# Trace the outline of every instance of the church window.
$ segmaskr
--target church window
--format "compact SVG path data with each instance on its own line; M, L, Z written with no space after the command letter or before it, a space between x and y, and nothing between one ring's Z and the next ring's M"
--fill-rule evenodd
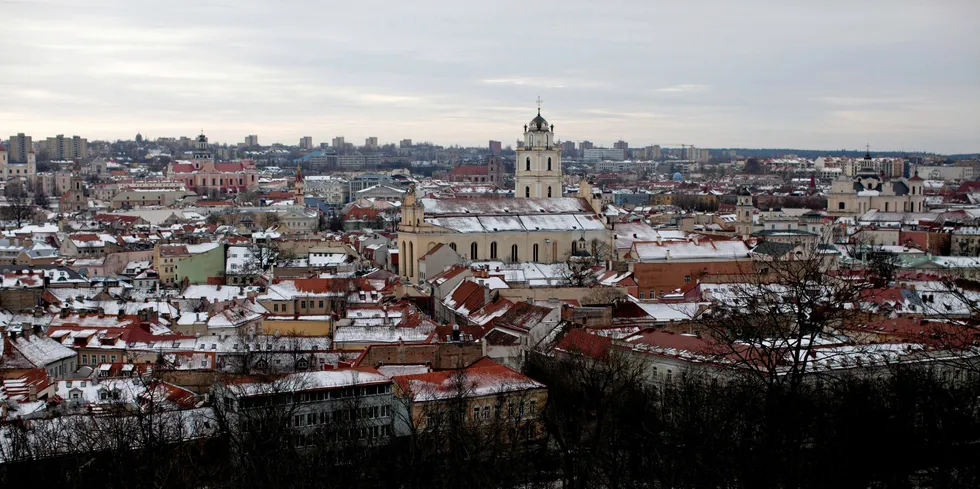
M578 242L573 240L572 243L572 253L573 253L577 252L578 248L577 243Z
M476 242L472 242L471 245L470 254L471 260L477 260L478 250L478 246Z
M557 241L552 242L552 260L553 262L557 262L559 258L559 245Z
M527 157L526 160L526 171L530 171L531 169L531 161L530 157Z
M518 251L518 246L519 245L515 244L511 246L511 261L514 262L518 262L519 258Z
M408 252L408 276L414 275L414 243L409 241Z
M552 188L550 185L548 188L548 195L547 195L550 199L552 196Z
M457 251L457 247L455 243L453 242L454 243L450 243L449 246L453 251Z
M552 158L550 157L548 157L547 164L547 170L550 171L552 170Z
M497 244L494 240L490 245L490 259L497 259Z
M539 260L539 245L534 243L533 248L533 262L537 263Z
M525 198L530 198L530 189L528 185L525 190Z
M839 205L839 210L844 210L845 208L845 204L844 202L840 202Z

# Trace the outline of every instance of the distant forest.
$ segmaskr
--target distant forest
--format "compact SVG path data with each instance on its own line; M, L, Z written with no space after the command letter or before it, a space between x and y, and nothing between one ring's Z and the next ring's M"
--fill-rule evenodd
M791 154L811 159L823 156L846 157L864 157L866 150L818 150L781 148L708 148L712 153L734 150L739 156L768 158ZM873 151L872 155L876 157L935 156L935 153L892 151ZM980 158L980 152L979 153L965 154L944 155L947 160L959 160Z

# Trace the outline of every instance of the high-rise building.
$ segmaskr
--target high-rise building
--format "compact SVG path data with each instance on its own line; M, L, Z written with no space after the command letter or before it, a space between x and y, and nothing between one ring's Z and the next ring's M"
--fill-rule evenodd
M561 149L555 144L553 128L541 115L539 107L537 116L526 125L522 147L517 150L515 196L526 198L550 198L563 196L562 182Z
M624 151L628 151L629 147L628 142L621 140L617 141L613 144L613 149L620 149Z
M578 146L579 152L580 154L584 154L585 150L594 148L594 144L590 141L584 140L586 141L581 141Z
M654 145L647 148L651 159L656 160L661 160L663 156L661 147L658 145Z
M310 136L305 136L300 138L300 142L299 143L300 149L309 150L313 149L313 138Z
M365 147L371 150L376 151L378 148L378 138L376 137L369 137L365 139Z
M21 132L16 135L11 136L8 145L9 161L12 163L27 163L33 151L33 145L31 136L27 136Z
M489 150L491 154L495 156L500 155L502 148L502 144L500 141L490 140L489 143Z
M402 139L399 144L400 148L409 148L409 147L413 146L412 141L412 139Z
M345 138L343 136L333 137L331 144L334 149L339 152L344 151L346 148Z
M577 156L576 145L574 141L565 141L560 144L561 152L565 155L571 157Z
M246 136L244 144L248 147L254 147L259 145L258 140L258 136L256 135L249 135L247 136Z
M626 151L622 149L600 148L589 148L584 150L582 156L584 160L596 162L599 161L621 161L625 159Z
M40 153L47 159L54 160L64 160L83 159L88 157L87 139L78 136L74 136L67 138L63 135L56 135L58 136L48 138L39 144Z

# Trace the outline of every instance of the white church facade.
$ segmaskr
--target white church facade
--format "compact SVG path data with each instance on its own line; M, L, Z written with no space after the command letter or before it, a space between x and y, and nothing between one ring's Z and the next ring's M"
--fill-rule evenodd
M468 260L483 261L557 263L566 261L574 253L595 239L608 244L613 250L612 235L602 214L601 196L592 195L591 186L585 182L580 186L579 197L563 197L560 152L554 138L553 128L539 113L525 128L523 146L517 150L515 199L443 198L428 198L416 195L414 186L409 190L403 202L398 235L400 259L399 274L413 284L425 280L418 267L418 260L440 244L446 245Z

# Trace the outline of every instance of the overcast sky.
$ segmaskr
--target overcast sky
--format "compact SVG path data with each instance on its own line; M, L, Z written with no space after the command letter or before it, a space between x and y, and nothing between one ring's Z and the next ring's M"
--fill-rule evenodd
M203 128L213 141L238 142L247 134L258 134L260 143L297 143L300 136L311 135L317 143L341 135L360 145L368 135L385 142L408 138L446 144L485 145L490 138L513 144L535 112L535 98L543 98L543 111L561 140L589 139L604 146L623 138L633 146L692 144L701 147L789 147L822 149L861 148L949 152L980 152L980 0L658 1L433 1L81 0L0 0L0 138L22 131L37 139L62 133L97 139L133 138L137 130L150 137L193 135Z

